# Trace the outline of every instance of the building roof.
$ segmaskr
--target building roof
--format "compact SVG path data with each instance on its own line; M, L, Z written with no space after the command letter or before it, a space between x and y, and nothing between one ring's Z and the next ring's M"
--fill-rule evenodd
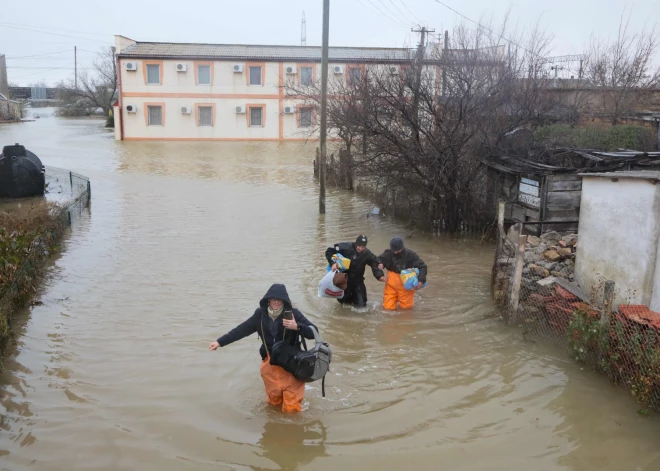
M616 179L621 178L650 180L656 182L660 182L660 171L648 170L641 170L637 171L622 171L599 173L580 173L579 176L586 177L607 178Z
M321 62L321 46L293 46L259 45L173 43L145 42L137 42L120 51L119 57L176 59L195 58L234 60L299 61ZM406 62L411 60L414 54L414 50L402 48L332 47L329 47L329 62Z

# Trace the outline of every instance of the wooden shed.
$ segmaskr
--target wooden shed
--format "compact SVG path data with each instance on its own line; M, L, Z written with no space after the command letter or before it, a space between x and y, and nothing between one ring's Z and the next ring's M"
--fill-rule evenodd
M490 156L483 162L488 168L488 190L492 209L495 215L497 202L501 200L506 201L505 220L511 224L520 222L525 225L526 232L538 235L551 231L577 232L579 219L582 184L580 173L660 169L660 152L648 153L631 151L605 152L586 149L545 149L536 155L522 157L518 156Z

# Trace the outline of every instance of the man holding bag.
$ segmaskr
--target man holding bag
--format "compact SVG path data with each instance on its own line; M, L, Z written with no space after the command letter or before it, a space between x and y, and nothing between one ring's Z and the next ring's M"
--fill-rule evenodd
M304 397L305 383L295 378L293 374L275 363L286 361L281 358L273 360L271 355L279 340L286 346L280 350L300 351L299 333L308 339L315 339L312 328L316 328L301 312L292 307L285 285L281 284L273 284L261 300L258 307L252 316L232 330L219 338L209 346L209 350L215 350L256 333L262 341L260 352L262 360L260 370L266 391L268 402L272 405L281 405L283 412L295 412L302 411L302 402Z
M349 268L346 272L348 276L346 288L342 297L337 300L341 303L352 304L359 307L366 306L367 298L367 294L366 287L364 283L364 277L366 266L369 265L373 275L378 281L385 282L383 270L378 267L378 259L367 247L367 237L363 235L359 235L354 243L348 242L336 244L326 250L325 255L333 270L337 270L337 266L332 257L338 253L351 260Z
M427 272L427 266L415 252L404 247L403 240L399 237L395 237L390 242L390 248L378 257L379 263L378 268L382 270L383 268L387 269L388 273L386 284L384 291L383 308L387 310L395 310L398 302L402 309L411 309L414 305L414 292L422 288L426 282ZM418 283L416 287L412 290L406 290L400 275L403 270L416 268L419 270Z

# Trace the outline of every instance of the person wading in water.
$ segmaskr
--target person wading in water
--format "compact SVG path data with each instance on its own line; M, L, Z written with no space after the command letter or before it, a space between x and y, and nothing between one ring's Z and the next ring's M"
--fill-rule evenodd
M411 309L414 305L414 291L421 289L426 281L427 275L427 266L415 252L409 249L404 247L404 241L399 237L395 237L390 242L390 249L381 254L378 258L380 262L379 266L380 270L384 268L388 271L387 280L384 291L383 308L389 310L395 310L398 302L402 309ZM419 269L418 284L414 290L406 290L400 276L401 271L407 269L415 268Z
M216 350L220 347L225 347L256 332L262 341L260 352L262 360L260 370L269 403L277 406L282 405L282 412L295 412L302 411L302 402L304 397L305 383L297 379L293 375L279 366L270 364L270 354L276 341L282 340L300 350L298 337L299 333L308 339L314 339L314 333L311 327L316 327L298 310L293 308L284 284L273 284L261 300L260 305L251 317L226 334L219 338L209 346L209 350Z

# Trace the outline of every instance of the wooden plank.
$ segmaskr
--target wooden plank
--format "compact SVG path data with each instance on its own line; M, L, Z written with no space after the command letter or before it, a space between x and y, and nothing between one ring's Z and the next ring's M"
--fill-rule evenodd
M547 194L547 204L548 208L564 208L568 209L575 208L579 208L581 200L581 191L569 191L557 192L549 191Z
M549 223L544 225L544 230L547 232L555 231L564 233L567 232L578 232L578 223L566 224L555 224Z
M548 191L567 191L582 190L582 181L549 181L548 184Z
M524 215L529 219L540 220L540 211L538 210L533 209L529 208L524 208Z
M578 175L574 174L552 174L547 176L548 181L558 182L559 181L582 181L582 177Z
M546 212L546 216L545 220L575 220L579 218L579 209L569 209L567 210L549 210Z
M524 208L518 205L514 204L512 207L511 215L511 219L515 221L525 221L525 217Z

